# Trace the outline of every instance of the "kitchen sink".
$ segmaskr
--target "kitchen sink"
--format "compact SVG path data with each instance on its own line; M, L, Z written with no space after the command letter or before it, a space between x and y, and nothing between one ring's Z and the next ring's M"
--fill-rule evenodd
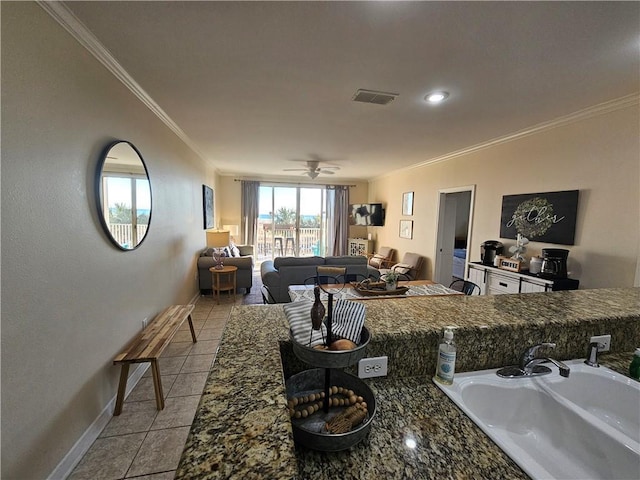
M567 362L572 365L570 378L566 379L559 377L549 376L539 383L542 387L560 396L583 409L622 433L628 436L637 443L640 443L640 383L632 379L606 368L592 368L580 362Z
M508 379L498 377L493 370L457 374L452 385L435 384L464 411L490 438L533 479L640 479L640 383L604 367L596 368L585 365L582 360L565 362L571 371L569 378L560 377L554 366L552 374L540 377Z

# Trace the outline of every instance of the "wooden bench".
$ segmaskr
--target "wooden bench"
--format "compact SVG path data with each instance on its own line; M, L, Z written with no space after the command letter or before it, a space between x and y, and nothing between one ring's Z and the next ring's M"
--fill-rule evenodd
M191 317L191 313L195 305L174 305L169 307L156 316L142 332L129 344L127 348L114 359L114 365L121 364L121 371L114 415L121 415L127 382L130 364L147 362L151 363L157 409L161 411L164 407L164 399L158 363L158 359L186 319L188 320L193 342L197 342Z

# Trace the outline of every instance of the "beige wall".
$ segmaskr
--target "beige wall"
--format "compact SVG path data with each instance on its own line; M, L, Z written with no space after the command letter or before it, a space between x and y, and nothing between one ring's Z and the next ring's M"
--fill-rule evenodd
M216 217L218 224L239 223L240 184L229 177L220 178L36 4L2 1L2 272L2 478L45 478L115 395L118 369L110 364L113 357L140 329L142 320L172 303L188 302L197 292L195 261L203 243L201 183L215 187ZM577 235L570 266L586 287L631 285L637 268L638 226L638 110L629 108L472 154L445 163L398 173L351 189L351 202L380 201L387 203L386 227L370 228L378 243L407 251L417 251L433 259L438 189L477 184L472 259L478 259L480 241L497 237L501 195L577 188L581 190ZM93 178L101 150L113 139L127 139L137 146L145 160L152 180L153 212L148 236L140 248L129 253L114 249L99 226L93 194ZM414 240L398 239L401 193L415 191ZM366 230L350 232L352 236L366 236ZM534 253L544 245L531 245Z
M216 185L216 175L112 75L39 7L32 3L2 2L2 331L2 479L39 479L47 477L116 393L119 369L111 364L113 357L141 329L142 321L170 304L187 302L197 294L195 258L203 243L201 183ZM129 140L139 149L147 165L152 185L153 211L148 235L140 249L126 253L114 248L107 239L98 220L93 191L94 174L103 146L115 139Z
M479 261L481 242L490 239L498 239L502 195L580 189L575 245L566 247L570 250L569 267L573 277L580 279L582 288L628 287L633 285L638 257L640 172L639 109L637 105L559 127L433 165L410 169L377 179L370 183L369 200L387 202L386 225L378 234L379 244L396 247L401 255L408 251L420 253L429 259L425 276L433 278L439 189L476 185L474 216L470 255L471 261ZM401 218L401 198L404 191L414 191L414 238L410 240L398 238L398 225ZM547 244L532 242L526 255L538 254ZM514 245L514 240L502 239L506 246Z

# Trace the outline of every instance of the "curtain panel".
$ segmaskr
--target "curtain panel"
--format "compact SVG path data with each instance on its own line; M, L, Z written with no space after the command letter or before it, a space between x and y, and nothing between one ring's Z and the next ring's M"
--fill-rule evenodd
M248 181L242 180L241 185L242 192L241 199L241 215L243 236L245 245L256 245L257 232L257 224L259 213L259 192L260 182L254 181Z
M327 250L326 248L327 255L346 255L348 251L348 242L349 190L349 186L326 186L327 193L326 197L327 207Z

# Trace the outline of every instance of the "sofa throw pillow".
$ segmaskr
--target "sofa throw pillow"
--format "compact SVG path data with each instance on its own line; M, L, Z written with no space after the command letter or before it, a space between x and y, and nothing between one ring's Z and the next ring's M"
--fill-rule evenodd
M401 274L408 274L412 269L411 265L399 263L395 265L392 268L396 273Z
M231 247L231 253L233 257L240 257L240 252L237 246L232 244Z
M230 248L227 246L223 248L223 252L225 257L230 257L232 256Z
M323 344L326 337L326 328L323 323L320 330L313 330L311 315L311 310L313 302L302 301L284 304L283 308L291 329L292 335L295 341L303 345L311 347Z
M369 265L373 267L378 269L382 267L383 262L386 258L383 256L378 254L374 254L372 258L369 261Z
M364 322L366 309L362 303L345 300L337 300L334 306L332 320L332 337L340 337L350 340L359 345L361 338L361 333Z

